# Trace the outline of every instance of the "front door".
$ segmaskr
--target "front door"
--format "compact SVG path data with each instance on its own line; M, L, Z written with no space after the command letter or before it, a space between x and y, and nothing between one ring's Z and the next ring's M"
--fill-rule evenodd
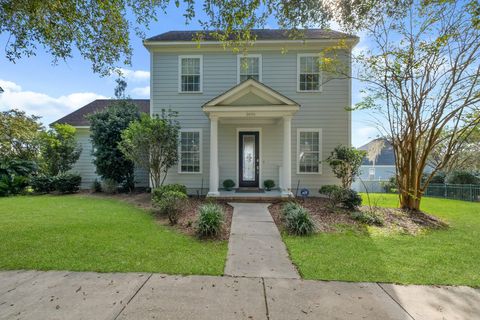
M259 187L259 132L243 131L245 132L239 132L239 187Z

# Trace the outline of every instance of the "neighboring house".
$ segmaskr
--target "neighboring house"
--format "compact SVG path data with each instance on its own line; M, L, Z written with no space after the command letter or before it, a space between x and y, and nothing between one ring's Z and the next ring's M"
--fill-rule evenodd
M396 171L395 164L395 157L393 147L391 143L387 139L383 138L379 138L373 140L357 149L365 151L368 153L379 146L381 146L376 158L372 161L368 159L368 155L364 157L360 170L360 178L366 181L379 180L387 180L394 176Z
M345 43L347 48L339 51L338 56L345 70L350 70L351 64L350 56L351 50L358 42L358 37L330 30L313 29L305 30L303 39L292 40L285 30L251 30L256 39L254 45L248 48L248 54L237 54L224 49L224 45L206 34L200 42L193 41L198 31L172 31L155 36L144 41L144 45L150 51L150 115L157 115L164 109L176 110L181 127L178 165L169 170L166 183L180 183L186 185L190 194L206 193L210 196L218 196L222 190L222 181L233 178L238 188L262 189L264 180L273 179L278 189L278 195L290 196L296 192L297 187L310 189L311 195L317 195L321 185L340 183L328 166L323 163L336 145L351 145L351 112L346 110L351 104L351 79L319 71L319 58L323 49ZM81 158L84 166L91 163L91 159Z
M108 107L112 102L112 100L106 99L98 99L86 105L56 121L53 123L63 123L72 125L77 129L76 133L77 141L82 146L82 151L79 159L75 164L72 171L81 175L82 179L81 189L90 189L92 186L95 179L99 179L96 173L96 169L93 163L93 158L92 154L93 148L90 137L89 122L86 116L93 113L100 111ZM135 175L135 184L139 187L148 187L148 174L142 170L136 168ZM150 103L148 99L132 99L132 102L136 104L140 112L149 114L150 110Z

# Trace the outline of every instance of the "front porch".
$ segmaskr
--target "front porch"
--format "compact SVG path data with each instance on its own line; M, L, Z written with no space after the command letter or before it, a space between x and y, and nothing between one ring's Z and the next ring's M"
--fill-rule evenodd
M291 135L291 125L292 117L299 109L299 105L295 102L253 79L249 79L234 87L218 97L205 104L203 109L210 119L210 165L209 188L208 196L212 197L245 198L268 198L291 197L291 170L292 164ZM236 187L263 188L264 180L273 180L279 189L260 193L250 193L221 190L222 182L228 179L234 180Z

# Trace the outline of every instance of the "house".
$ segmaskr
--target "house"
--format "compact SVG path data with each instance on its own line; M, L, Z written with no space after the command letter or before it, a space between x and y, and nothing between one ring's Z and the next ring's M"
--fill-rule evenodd
M239 192L262 192L264 180L273 180L278 188L275 192L280 196L290 196L302 188L308 188L311 195L318 195L318 188L325 184L335 184L339 181L322 161L331 153L336 145L351 145L351 114L347 109L351 104L351 82L350 78L322 72L319 66L319 58L323 49L345 44L345 49L339 50L338 61L350 71L350 52L358 42L358 37L330 30L310 29L304 31L303 39L291 39L287 31L260 29L251 31L256 40L246 53L236 54L211 37L209 33L205 34L201 41L193 41L198 31L170 31L147 39L143 42L150 54L150 115L160 114L163 109L177 110L181 127L178 165L168 171L166 183L180 183L186 185L190 194L203 193L213 197L225 194L221 184L227 179L233 179Z
M82 178L81 189L88 189L92 188L93 183L96 179L100 180L96 173L96 169L93 163L93 158L92 154L93 148L90 138L89 122L86 116L93 113L103 110L109 106L113 101L109 99L97 99L58 120L53 123L59 123L70 124L76 128L76 138L82 149L79 159L75 164L71 171L81 175ZM149 182L148 173L140 169L135 169L135 183L137 187L148 187ZM150 103L148 99L132 99L132 101L138 108L141 113L149 113Z

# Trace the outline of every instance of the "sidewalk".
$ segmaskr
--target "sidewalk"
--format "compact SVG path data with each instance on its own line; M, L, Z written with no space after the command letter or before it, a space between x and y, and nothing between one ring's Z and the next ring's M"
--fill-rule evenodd
M480 319L480 290L467 287L406 286L388 284L311 281L292 279L278 279L195 276L168 276L159 274L117 273L106 274L70 272L0 271L0 319L57 319L61 320L96 319L206 319L405 319Z

